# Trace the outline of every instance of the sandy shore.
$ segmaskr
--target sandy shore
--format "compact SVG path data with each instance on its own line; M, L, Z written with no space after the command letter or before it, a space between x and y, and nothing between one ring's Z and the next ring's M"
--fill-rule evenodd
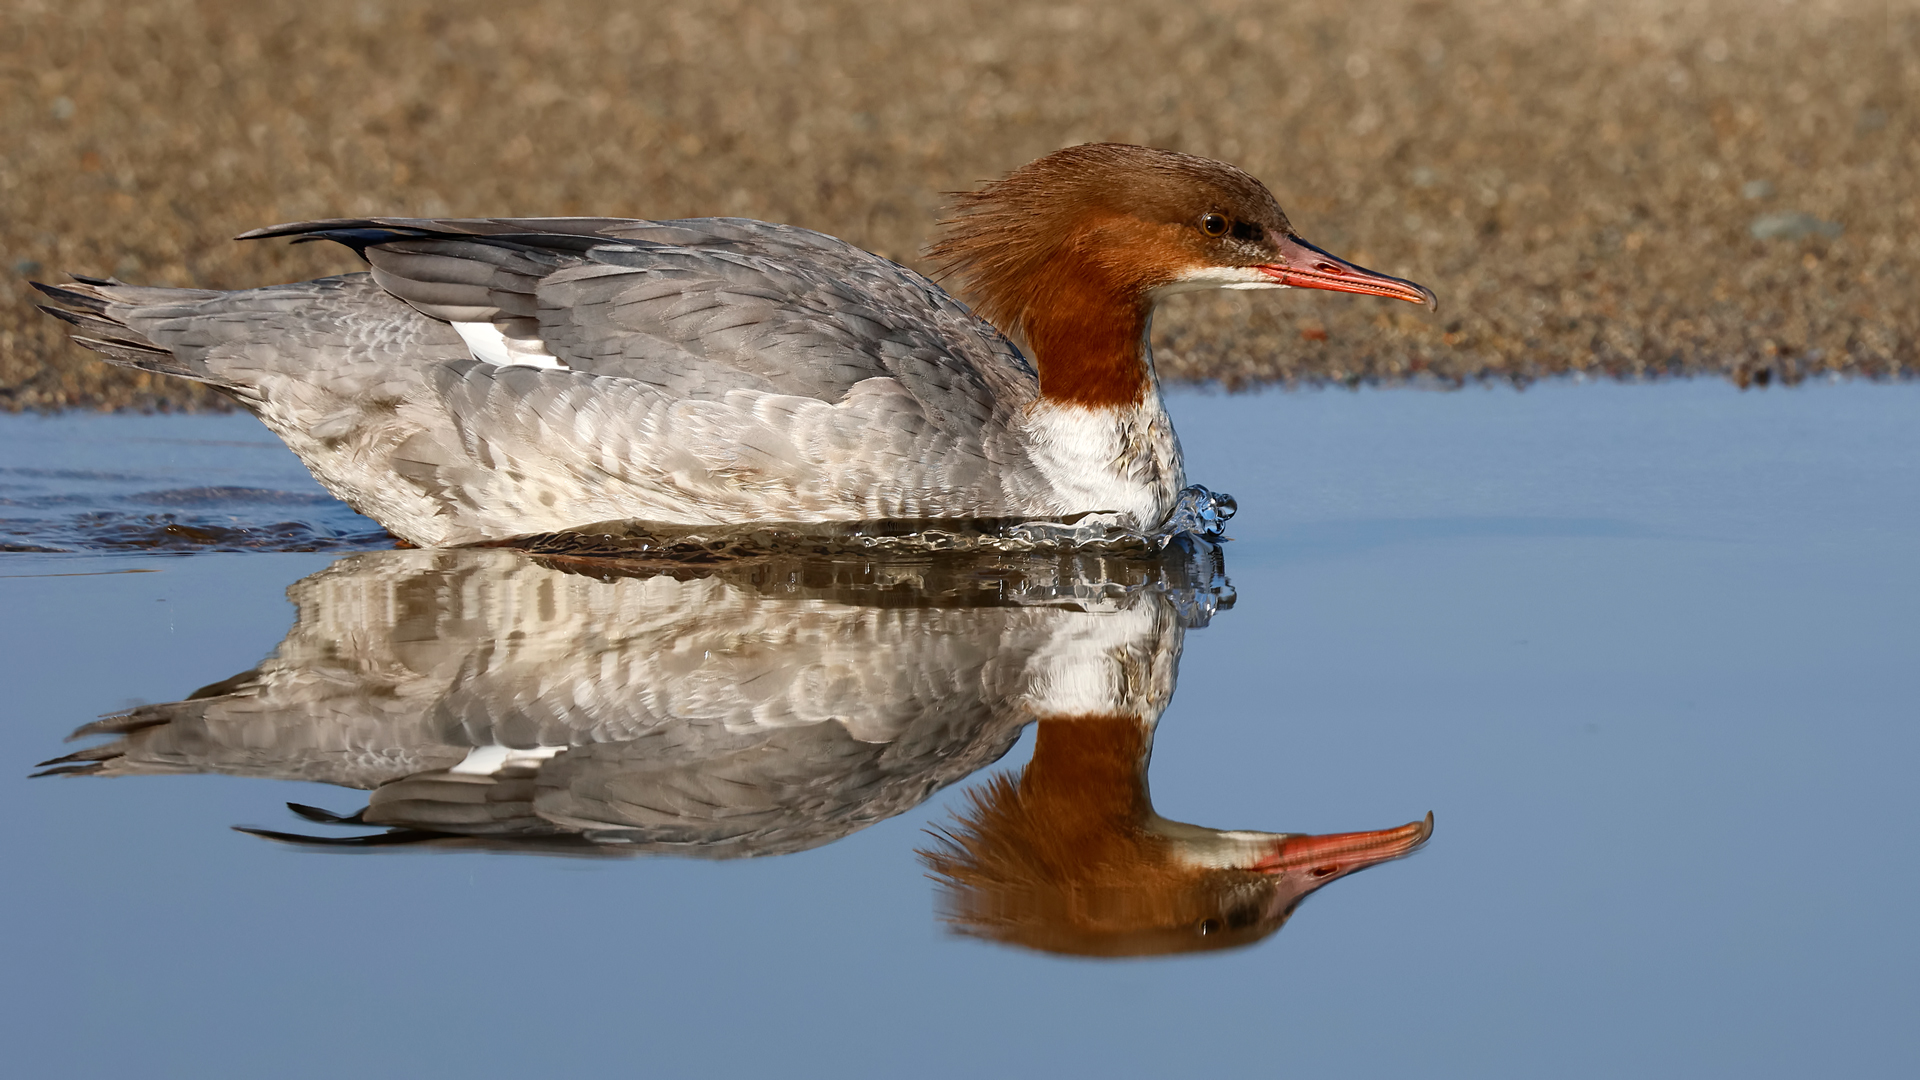
M233 244L228 236L265 223L341 215L743 215L808 225L914 265L948 190L966 187L1062 145L1091 140L1137 141L1227 159L1266 179L1306 238L1368 266L1428 283L1443 299L1439 315L1386 301L1301 293L1175 298L1155 329L1164 376L1226 383L1523 380L1576 371L1631 377L1717 372L1745 384L1829 375L1910 377L1920 365L1920 5L1909 0L1373 3L819 4L126 3L6 1L0 17L0 406L202 407L212 395L95 362L33 309L25 280L76 271L160 284L236 287L354 269L352 255L323 245Z

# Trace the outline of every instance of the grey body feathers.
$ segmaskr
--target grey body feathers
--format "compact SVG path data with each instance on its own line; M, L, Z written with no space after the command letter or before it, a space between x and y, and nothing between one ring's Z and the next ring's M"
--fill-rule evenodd
M619 518L688 525L963 517L1036 517L1113 508L1081 505L1034 462L1029 425L1038 390L1032 365L996 331L923 276L827 236L791 227L728 218L657 222L592 219L471 220L364 219L293 224L248 235L338 240L362 251L370 272L235 292L146 288L88 279L67 287L42 287L84 344L116 362L207 382L234 397L281 436L330 491L416 545L447 545L496 540ZM481 361L455 324L481 327L539 366Z

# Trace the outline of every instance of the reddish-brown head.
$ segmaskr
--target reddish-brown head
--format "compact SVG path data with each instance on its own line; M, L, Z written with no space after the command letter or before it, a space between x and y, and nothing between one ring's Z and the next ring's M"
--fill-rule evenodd
M1137 403L1150 384L1144 341L1153 302L1168 292L1208 288L1319 288L1398 298L1434 306L1434 296L1424 287L1346 263L1301 240L1263 183L1229 164L1175 152L1121 144L1089 144L1057 151L973 192L961 194L931 255L983 317L1029 347L1039 368L1042 395L1053 401L1096 407Z
M1316 836L1214 830L1160 818L1149 804L1145 775L1148 733L1138 718L1116 715L1045 719L1040 722L1033 759L1019 777L999 776L971 794L971 804L937 847L920 854L945 885L948 920L961 933L1052 952L1094 956L1142 955L1224 949L1253 943L1280 929L1306 895L1349 873L1413 852L1432 832L1432 819L1376 832Z

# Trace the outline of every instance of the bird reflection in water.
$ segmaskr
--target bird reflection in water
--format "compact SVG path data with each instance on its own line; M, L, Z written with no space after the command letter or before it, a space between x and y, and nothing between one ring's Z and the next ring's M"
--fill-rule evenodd
M365 808L346 814L289 804L312 823L360 827L354 836L244 829L257 836L332 849L412 847L603 855L657 853L726 858L805 851L907 811L1006 754L1026 724L1041 719L1034 758L1018 781L997 777L973 794L970 812L926 858L948 883L955 926L997 940L1074 953L1158 952L1245 943L1276 929L1304 894L1345 873L1413 850L1431 824L1334 838L1222 832L1162 820L1147 805L1144 769L1152 727L1169 700L1185 632L1231 602L1217 548L1181 542L1160 555L997 555L908 559L727 558L703 566L543 556L508 550L374 552L344 558L288 589L299 614L285 640L263 664L173 703L140 706L79 729L110 740L43 764L47 775L107 776L206 773L325 782L372 792Z

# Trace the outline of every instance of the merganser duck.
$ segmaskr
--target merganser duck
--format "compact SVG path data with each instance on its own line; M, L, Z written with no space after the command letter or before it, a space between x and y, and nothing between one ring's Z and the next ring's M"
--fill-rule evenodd
M923 275L815 231L742 219L342 219L275 226L242 235L338 241L362 255L371 272L233 292L136 287L105 278L37 288L58 304L44 309L76 326L75 340L114 363L206 382L259 416L334 494L417 547L486 543L616 520L707 526L915 519L1048 519L1103 512L1125 527L1149 532L1166 520L1186 479L1148 351L1147 328L1159 297L1193 289L1318 288L1437 304L1427 288L1347 263L1301 240L1264 184L1231 165L1165 150L1099 143L1059 150L961 198L931 256L977 306L971 311Z
M1325 835L1224 831L1168 820L1153 812L1146 779L1155 715L1097 713L1041 718L1031 760L1017 776L1001 775L969 793L970 805L921 857L945 885L948 925L963 934L1050 952L1092 956L1144 955L1215 950L1252 944L1280 929L1307 895L1343 876L1414 852L1433 834L1433 817L1386 830Z

